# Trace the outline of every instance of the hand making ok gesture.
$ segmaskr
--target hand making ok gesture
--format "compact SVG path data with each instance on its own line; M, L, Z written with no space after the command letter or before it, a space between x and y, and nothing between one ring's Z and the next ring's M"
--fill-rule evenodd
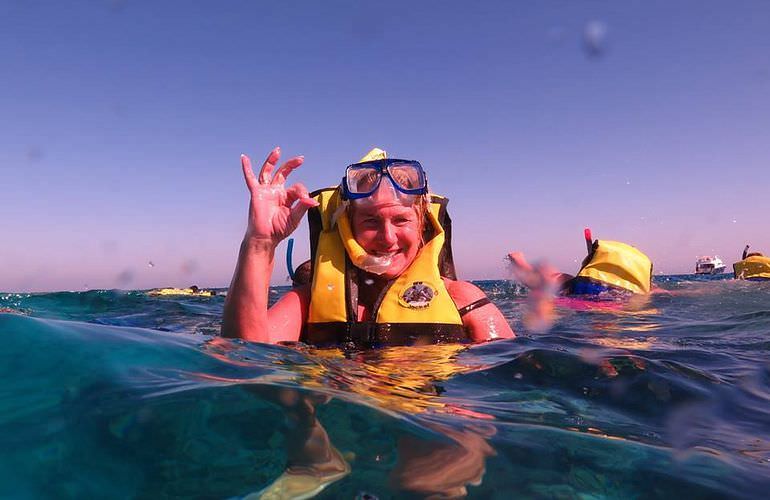
M285 188L285 181L289 174L303 163L304 156L293 157L274 170L280 158L280 147L276 147L269 154L260 171L259 176L255 176L249 158L245 155L241 155L242 168L244 177L251 196L247 229L245 238L254 242L266 242L271 244L273 248L296 229L308 209L319 204L309 196L306 187L300 183L293 184L289 188Z

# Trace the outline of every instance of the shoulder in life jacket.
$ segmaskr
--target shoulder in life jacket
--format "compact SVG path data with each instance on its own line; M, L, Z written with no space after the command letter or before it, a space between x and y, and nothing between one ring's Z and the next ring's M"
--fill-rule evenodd
M311 194L320 204L308 212L313 273L308 322L300 340L313 345L341 345L345 347L366 348L382 346L468 342L468 338L462 324L457 308L446 290L442 278L456 279L451 249L451 220L446 211L447 198L431 195L430 210L426 217L424 237L425 243L410 266L399 276L387 284L373 306L369 321L357 322L358 296L357 268L352 264L366 254L353 237L349 219L338 188L327 188Z
M651 291L652 262L646 255L634 247L621 242L605 240L595 240L590 253L571 285L571 294L596 294L606 291L617 290L640 294L647 294Z
M770 280L770 257L765 256L760 253L755 253L747 254L748 245L744 251L744 258L740 261L733 264L734 274L734 279L740 279L760 281Z

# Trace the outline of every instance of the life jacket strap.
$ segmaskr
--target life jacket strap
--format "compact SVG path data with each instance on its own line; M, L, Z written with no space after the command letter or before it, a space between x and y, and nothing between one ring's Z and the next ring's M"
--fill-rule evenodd
M484 297L477 300L463 307L458 309L458 314L462 317L467 314L476 309L482 307L491 303L490 299L488 297Z

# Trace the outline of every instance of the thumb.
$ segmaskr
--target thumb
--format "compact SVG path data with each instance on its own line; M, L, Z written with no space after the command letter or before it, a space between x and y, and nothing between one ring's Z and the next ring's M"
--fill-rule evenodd
M300 198L297 203L292 206L290 211L290 215L293 225L296 227L301 221L306 212L311 208L320 205L317 201L308 197Z
M312 207L318 206L319 204L316 200L310 197L307 190L303 184L295 184L286 190L289 203L293 203L290 209L290 217L295 227L300 223L302 218L307 211ZM296 199L296 203L292 202Z

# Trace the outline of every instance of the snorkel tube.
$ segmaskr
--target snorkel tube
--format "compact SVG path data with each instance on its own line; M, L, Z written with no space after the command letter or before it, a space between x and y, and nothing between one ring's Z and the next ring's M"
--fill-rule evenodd
M294 281L295 274L294 271L292 261L294 238L289 238L287 243L286 260L286 265L289 276L292 281Z
M589 256L592 252L593 242L592 238L592 234L590 228L585 228L584 231L584 236L588 254Z
M570 293L574 295L590 295L597 296L610 290L610 288L604 284L595 280L579 276L572 280L570 288ZM590 263L593 250L593 241L591 229L587 227L584 230L584 238L586 246L587 255L583 262L581 269Z

